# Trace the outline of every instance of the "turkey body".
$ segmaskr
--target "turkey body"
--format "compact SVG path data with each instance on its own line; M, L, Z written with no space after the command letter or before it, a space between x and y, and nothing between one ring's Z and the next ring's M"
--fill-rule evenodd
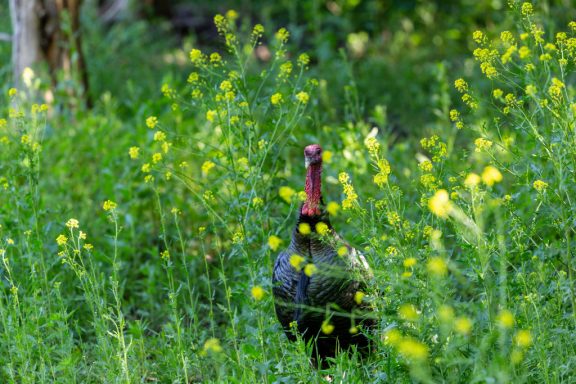
M345 350L354 344L362 353L368 350L369 340L364 332L373 325L373 320L365 318L369 307L358 300L357 292L365 292L366 280L370 275L370 269L363 256L339 237L330 224L329 218L323 207L318 185L315 185L318 195L316 203L310 197L301 207L289 246L278 255L274 267L272 280L276 314L288 338L293 341L299 333L306 342L312 340L313 358L321 360L321 364L325 366L325 358L335 356L339 350ZM313 195L310 187L307 179L307 192L309 197ZM317 226L324 229L322 236L317 233ZM305 266L313 263L314 269L307 270ZM319 172L314 183L319 184ZM301 231L302 225L310 230Z

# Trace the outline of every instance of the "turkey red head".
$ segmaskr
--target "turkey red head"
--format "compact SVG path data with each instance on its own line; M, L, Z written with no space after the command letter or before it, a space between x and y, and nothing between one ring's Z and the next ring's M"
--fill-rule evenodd
M312 144L305 147L304 151L305 161L305 165L307 169L306 182L305 186L306 198L301 210L301 214L305 216L317 216L321 215L320 207L322 198L321 189L322 156L322 148L317 144Z

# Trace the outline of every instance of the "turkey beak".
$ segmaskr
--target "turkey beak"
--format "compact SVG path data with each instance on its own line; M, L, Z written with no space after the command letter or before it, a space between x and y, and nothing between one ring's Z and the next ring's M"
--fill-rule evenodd
M308 157L305 157L305 168L308 169L309 165L310 167L311 161Z

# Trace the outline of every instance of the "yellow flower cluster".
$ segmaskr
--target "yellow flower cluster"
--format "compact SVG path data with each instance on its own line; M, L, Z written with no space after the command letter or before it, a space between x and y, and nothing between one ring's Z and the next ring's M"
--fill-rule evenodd
M282 239L274 235L273 235L268 238L268 244L272 251L276 251L281 244L282 243Z
M283 102L283 97L281 93L276 93L271 96L270 100L273 105L278 105Z
M290 265L295 269L298 271L300 271L302 267L302 265L305 261L305 259L303 256L296 254L294 254L290 256L289 261Z
M289 39L290 35L289 31L285 28L280 28L275 34L275 36L276 40L283 44L287 43L288 39Z
M433 257L432 257L428 260L427 267L428 272L433 276L440 277L442 277L446 275L448 271L448 266L446 262L442 257L437 256Z
M481 176L483 182L488 186L492 186L496 183L498 183L502 181L503 177L499 170L496 168L492 166L489 166L485 167L483 172Z
M447 146L445 142L440 141L438 135L433 135L432 137L426 138L421 139L420 143L423 149L429 151L432 155L432 162L439 162L448 155L447 150Z
M548 183L545 182L541 180L536 180L535 182L534 180L533 186L534 188L537 192L542 193L548 188Z
M295 195L296 191L290 187L286 186L283 186L279 188L279 196L286 202L290 204L294 195Z
M357 201L358 197L352 185L349 181L349 175L342 171L339 175L339 180L343 187L343 190L346 197L342 202L342 207L344 210L348 210L352 208Z
M307 104L310 98L309 94L306 92L302 91L296 94L296 98L299 102L303 104ZM323 153L323 154L324 155L326 152Z
M475 151L478 152L486 151L490 149L492 147L493 143L492 141L482 138L477 138L475 141Z
M453 208L452 203L450 199L447 191L443 189L439 189L429 200L428 203L428 207L432 213L442 218L447 218Z
M565 88L565 84L560 80L556 78L552 78L552 84L548 89L548 93L553 100L554 101L558 103L562 100L563 89Z
M304 272L308 277L312 277L318 270L316 266L314 264L310 263L304 267Z
M103 210L106 211L112 211L116 209L117 208L117 204L114 202L110 200L105 200L103 204Z
M258 301L262 300L265 294L265 290L260 286L256 285L251 288L251 294L253 298L257 301Z

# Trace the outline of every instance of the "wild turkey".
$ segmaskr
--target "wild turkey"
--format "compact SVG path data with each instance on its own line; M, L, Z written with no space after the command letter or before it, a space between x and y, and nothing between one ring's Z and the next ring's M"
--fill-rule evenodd
M320 359L320 365L325 366L326 357L334 357L338 350L345 350L354 343L362 352L368 349L369 340L363 332L372 325L372 320L364 318L368 307L361 303L366 278L370 276L370 269L364 257L336 234L331 225L328 215L325 210L321 191L322 149L318 144L306 146L304 152L307 171L305 188L306 199L299 210L297 223L293 231L291 242L287 249L280 253L276 260L273 272L273 286L276 314L288 338L294 342L296 332L300 334L306 342L313 340L313 359L317 363L316 358Z

